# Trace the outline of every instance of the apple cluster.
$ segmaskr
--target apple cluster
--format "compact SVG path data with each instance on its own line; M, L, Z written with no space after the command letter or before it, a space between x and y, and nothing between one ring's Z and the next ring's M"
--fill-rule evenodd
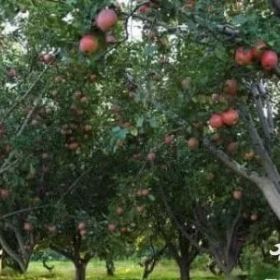
M263 69L267 71L271 71L276 69L278 65L278 55L275 51L270 49L266 43L262 41L258 41L253 48L239 47L235 52L235 61L238 65L243 66L249 65L254 63L255 62L260 63Z
M95 24L97 28L101 31L105 33L105 41L109 44L116 43L117 41L114 35L110 33L107 33L117 24L118 18L118 17L116 13L113 9L102 9L97 15L95 19ZM82 53L89 54L95 53L98 49L99 47L99 43L98 38L96 35L92 34L85 34L81 39L79 45L79 49Z

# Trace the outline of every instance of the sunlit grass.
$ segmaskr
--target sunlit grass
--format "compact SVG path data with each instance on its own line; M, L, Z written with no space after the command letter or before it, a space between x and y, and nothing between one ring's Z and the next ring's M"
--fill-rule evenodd
M48 263L55 266L51 274L43 266L41 262L32 262L27 273L24 275L17 275L13 274L9 271L4 271L4 275L0 276L1 280L38 280L70 280L74 278L74 267L70 262L58 261ZM108 277L106 274L105 266L104 262L95 260L88 265L87 272L87 279L90 280L138 280L141 278L142 270L137 263L129 260L127 261L118 261L115 263L116 269L115 277ZM171 261L162 261L156 268L150 278L152 280L177 280L179 279L177 266ZM220 279L224 278L215 278L209 273L201 270L201 271L193 271L193 280Z

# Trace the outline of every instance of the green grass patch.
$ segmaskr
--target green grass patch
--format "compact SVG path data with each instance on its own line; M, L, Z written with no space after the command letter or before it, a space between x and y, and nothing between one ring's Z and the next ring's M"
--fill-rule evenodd
M10 271L5 271L0 277L1 280L46 280L50 279L55 280L69 280L74 279L74 268L71 262L64 261L53 261L48 264L55 266L52 273L48 272L43 266L41 262L32 262L27 273L24 275L16 275ZM142 270L137 263L129 260L125 261L119 261L115 262L116 272L114 277L108 277L106 274L105 263L101 261L95 260L88 264L87 273L87 280L138 280L141 278ZM164 260L156 267L149 280L178 280L179 278L178 269L175 263L171 261ZM201 270L192 272L192 280L218 280L224 278L215 278L208 272Z

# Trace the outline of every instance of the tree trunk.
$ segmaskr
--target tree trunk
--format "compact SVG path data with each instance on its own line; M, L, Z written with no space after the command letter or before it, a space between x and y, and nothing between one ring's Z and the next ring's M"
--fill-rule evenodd
M180 280L189 280L190 278L190 267L187 263L187 265L183 262L180 266Z
M86 267L88 265L80 260L75 263L75 280L85 280L86 278Z
M107 275L110 276L114 276L115 268L113 260L111 258L107 258L109 259L106 259L106 263Z
M260 180L260 182L258 185L259 189L260 188L264 195L267 201L271 208L274 212L280 221L280 209L279 205L280 201L280 195L276 187L271 180L265 178L265 179Z
M1 249L0 252L1 255L0 260L0 273L1 275L4 268L4 250Z
M236 280L241 278L239 278L234 276L229 272L230 273L225 273L225 279L228 280Z

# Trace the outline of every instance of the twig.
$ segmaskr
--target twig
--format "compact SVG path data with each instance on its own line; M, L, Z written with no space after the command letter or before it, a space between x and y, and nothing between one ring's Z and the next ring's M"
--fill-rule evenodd
M31 86L22 97L19 98L5 115L1 122L4 122L11 114L24 99L30 94L37 84L41 79L48 69L48 67L46 67L40 74L36 80L35 80Z
M30 110L26 117L21 126L16 134L17 137L21 135L26 127L28 123L34 112L38 106L40 99L41 101L42 96L41 94L41 96L35 99L33 108Z

